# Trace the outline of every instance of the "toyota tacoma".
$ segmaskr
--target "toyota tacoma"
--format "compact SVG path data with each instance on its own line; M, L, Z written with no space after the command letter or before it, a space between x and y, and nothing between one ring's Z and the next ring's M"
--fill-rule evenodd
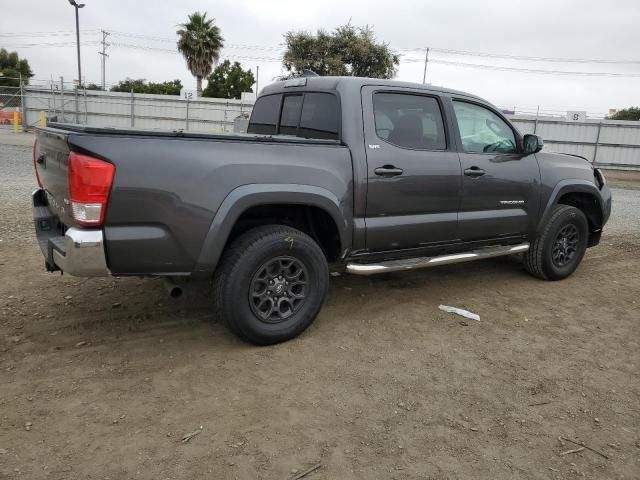
M420 268L519 253L528 272L544 280L560 280L574 273L588 248L597 244L611 211L611 195L602 172L580 156L541 152L543 139L533 134L522 135L492 104L470 94L432 86L365 78L304 76L274 83L264 88L255 103L246 134L212 134L178 131L166 132L56 124L37 130L33 158L39 188L32 194L35 228L47 269L79 276L143 276L210 280L217 313L234 333L246 341L264 345L289 340L304 331L316 318L327 295L330 265L352 274L366 275Z

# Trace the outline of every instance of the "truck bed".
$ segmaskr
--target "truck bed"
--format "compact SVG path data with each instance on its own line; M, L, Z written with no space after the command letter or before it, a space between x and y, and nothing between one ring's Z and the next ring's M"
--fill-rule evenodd
M353 199L352 164L349 149L338 141L249 134L216 134L88 127L79 125L52 123L49 127L37 130L37 138L36 167L43 189L38 205L49 210L41 214L55 224L59 222L59 232L71 227L87 230L74 220L69 202L68 157L72 151L113 164L115 171L103 224L99 226L104 238L104 247L110 273L118 275L190 275L195 271L212 270L215 265L198 263L213 229L221 227L216 221L216 215L229 195L240 190L249 195L254 190L261 203L273 202L278 190L291 191L291 185L321 190L337 208L343 209L344 218L352 218ZM294 194L286 197L296 203ZM56 244L54 238L50 242L53 249ZM230 214L225 212L225 222Z
M227 141L237 141L267 143L272 143L318 144L339 145L340 141L336 140L318 139L309 139L292 136L285 136L281 135L277 136L240 133L217 133L195 132L179 130L168 131L166 130L155 130L130 128L130 129L111 127L94 127L77 124L49 122L47 130L63 133L70 133L98 135L107 135L153 137L170 138L175 137L187 139L191 139Z

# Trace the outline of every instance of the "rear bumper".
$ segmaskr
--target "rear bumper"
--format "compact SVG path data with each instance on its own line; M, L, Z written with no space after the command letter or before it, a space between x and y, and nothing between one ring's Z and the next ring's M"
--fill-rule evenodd
M36 236L41 250L45 258L45 264L48 271L55 271L60 270L71 275L83 277L109 276L105 254L103 233L101 229L87 229L72 227L67 229L62 233L58 219L53 215L48 206L44 190L38 189L32 194L33 206L33 213Z

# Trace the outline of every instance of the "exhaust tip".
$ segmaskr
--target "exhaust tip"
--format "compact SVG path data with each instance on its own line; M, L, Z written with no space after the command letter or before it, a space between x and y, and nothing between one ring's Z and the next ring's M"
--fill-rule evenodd
M177 287L170 288L169 290L169 294L171 298L179 298L183 295L183 291L182 288L175 286Z
M175 299L179 298L183 295L183 291L182 287L177 285L170 277L166 277L168 278L164 278L164 282L166 290L170 297Z

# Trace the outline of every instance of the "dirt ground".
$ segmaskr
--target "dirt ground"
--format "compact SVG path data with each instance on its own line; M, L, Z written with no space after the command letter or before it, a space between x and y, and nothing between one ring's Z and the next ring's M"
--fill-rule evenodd
M305 479L640 479L640 214L636 208L592 249L575 275L563 282L543 282L526 275L516 260L509 258L373 277L340 276L333 278L328 300L316 322L299 338L275 347L257 348L241 343L211 319L207 285L192 286L184 299L169 300L160 281L147 279L81 279L43 272L43 260L34 239L28 195L32 184L28 147L1 146L0 193L0 479L108 479L292 479L319 464ZM439 303L466 308L481 315L480 323L438 310ZM638 201L640 190L629 180L625 194ZM558 437L584 442L590 448L570 454L580 447ZM185 434L199 432L187 443L180 442Z

